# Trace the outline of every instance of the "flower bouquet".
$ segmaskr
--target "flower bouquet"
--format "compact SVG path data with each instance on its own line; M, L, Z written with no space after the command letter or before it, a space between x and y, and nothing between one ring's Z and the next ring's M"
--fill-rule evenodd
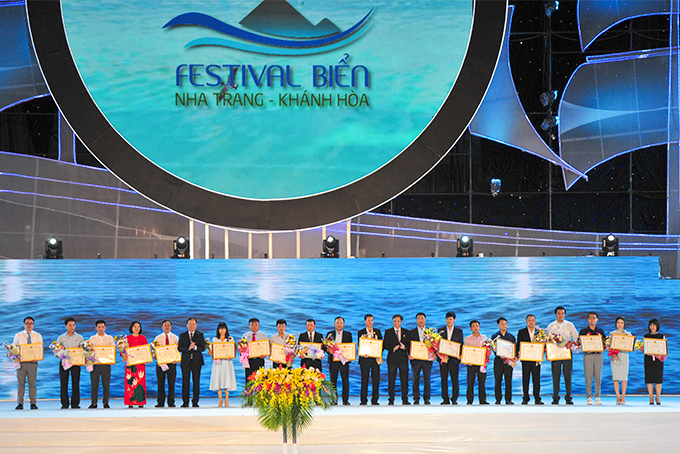
M557 345L560 347L564 347L567 346L568 342L566 337L562 334L558 332L554 332L549 335L548 341Z
M331 354L333 358L340 361L344 366L348 361L344 356L341 349L337 345L330 337L324 338L323 344L326 348L327 352Z
M162 345L159 341L155 340L154 341L150 343L152 357L157 360L157 354L156 349ZM162 371L166 372L169 370L169 366L166 364L159 364L158 366ZM208 342L207 340L206 343Z
M533 342L540 343L547 343L548 341L548 337L546 331L538 327L536 327L536 331L534 335Z
M94 364L99 363L99 359L97 358L96 353L93 348L89 341L85 341L80 344L84 351L86 370L92 373Z
M314 346L303 345L305 346L298 346L297 354L299 358L304 359L323 359L325 355L324 351Z
M504 364L511 366L513 368L515 367L517 363L510 358L501 357L502 360ZM494 338L491 345L491 348L496 355L497 352L497 347L498 341L497 343L498 338Z
M60 360L62 364L63 369L66 370L70 369L72 366L69 356L63 344L57 343L57 341L53 341L50 346L50 350L54 353L54 356Z
M282 429L283 433L284 452L287 452L288 434L292 436L293 449L296 453L297 437L301 430L310 426L313 420L313 411L315 407L319 406L326 410L330 409L332 404L337 398L337 392L325 375L313 368L303 368L293 369L260 369L250 375L248 385L242 395L242 406L247 407L254 407L258 414L258 421L266 430L275 431Z
M576 341L567 343L567 347L570 348L573 353L576 354L581 352L581 340L579 339Z
M241 363L243 368L246 369L250 368L249 359L249 349L248 342L245 338L241 338L237 344L237 350L239 351L240 355L239 359Z
M490 338L489 340L485 335L482 335L483 340L482 344L482 348L485 348L486 350L485 360L484 364L485 365L480 367L480 372L485 373L487 372L486 364L488 364L490 360L491 351L492 351L493 342Z
M20 347L5 343L3 344L7 351L7 355L11 360L12 358L13 366L18 371L21 367L21 362Z
M424 331L424 342L428 349L428 359L433 362L438 356L440 360L447 360L447 355L439 354L439 345L442 337L435 329L431 328L426 328Z
M611 336L607 336L605 339L605 346L608 352L608 356L610 357L610 361L614 363L619 363L620 361L618 357L619 351L620 350L615 349L611 349Z
M374 330L373 330L370 335L367 333L362 335L360 338L369 339L377 339L376 331ZM383 363L383 359L381 356L380 358L376 358L376 361L378 365L381 365Z
M637 340L634 345L634 351L639 351L643 352L644 350L644 341L640 340Z
M285 340L284 352L286 353L286 362L289 367L291 366L295 358L296 354L296 345L297 343L294 335L288 334Z

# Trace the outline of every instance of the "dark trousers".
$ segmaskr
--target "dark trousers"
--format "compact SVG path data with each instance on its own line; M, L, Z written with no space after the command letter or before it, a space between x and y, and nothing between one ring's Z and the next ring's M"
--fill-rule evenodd
M160 367L156 366L157 388L158 391L157 396L157 404L163 406L166 399L165 384L166 378L168 383L167 402L169 406L175 406L175 398L176 368L176 364L168 364L168 371L163 371Z
M551 365L552 369L553 391L553 401L558 402L560 398L559 392L560 390L560 378L561 372L564 376L564 378L566 393L565 398L566 402L571 402L572 398L571 394L572 390L572 381L573 359L566 360L552 361Z
M110 391L111 365L94 364L93 370L90 374L91 380L91 404L96 405L98 401L99 385L100 379L103 389L103 396L102 400L104 405L109 405Z
M481 404L486 403L486 390L485 388L486 372L481 372L481 366L473 366L467 365L467 403L472 404L474 400L474 383L476 378L478 383L478 387L479 403Z
M395 397L395 391L397 371L399 372L401 394L402 398L402 403L408 403L408 363L388 363L388 384L389 402L393 404Z
M304 366L309 369L309 368L313 367L319 371L320 372L322 372L322 361L319 359L317 359L306 358L301 360L301 366Z
M431 378L432 361L412 360L411 365L413 377L412 390L413 397L416 404L419 402L420 396L420 372L423 371L424 385L424 390L423 397L426 404L430 403L431 385L430 377Z
M459 396L459 361L450 357L446 363L442 362L440 364L440 371L442 395L442 401L449 403L448 382L449 376L452 384L452 395L450 401L451 403L456 404Z
M61 403L62 407L68 407L70 402L71 407L79 407L80 403L80 392L79 388L80 372L81 366L72 366L67 370L65 370L60 362L59 366L60 388ZM71 398L69 403L68 385L69 374L71 378Z
M282 367L285 369L290 369L290 367L286 364L282 363L272 362L272 368L275 369L279 369L277 368Z
M535 362L531 361L522 361L522 372L523 394L523 402L527 402L530 400L529 389L530 377L533 383L533 394L535 402L541 402L540 393L540 370L541 366Z
M378 404L379 397L380 367L375 359L370 358L363 362L360 363L361 375L361 393L360 402L365 405L368 400L368 387L369 375L372 385L372 404Z
M193 394L192 405L198 405L200 394L200 385L201 365L190 362L181 366L182 372L182 391L183 405L188 406L190 394L190 380L193 380Z
M497 357L494 359L495 397L496 403L500 403L503 396L502 384L503 378L505 381L505 403L512 403L512 378L513 368L504 362L502 358Z
M340 361L332 361L329 363L330 375L331 383L337 388L338 372L340 373L342 381L342 398L343 404L349 404L349 362L343 365Z
M264 368L265 362L263 358L254 358L249 360L249 365L250 367L245 369L245 383L247 387L249 381L248 378L253 373L260 369Z

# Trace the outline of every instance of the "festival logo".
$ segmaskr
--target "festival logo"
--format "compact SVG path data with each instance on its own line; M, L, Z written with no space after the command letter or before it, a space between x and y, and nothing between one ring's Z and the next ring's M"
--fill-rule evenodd
M178 15L165 24L163 28L185 26L205 28L226 36L224 37L206 37L195 39L186 44L184 48L192 48L200 46L219 46L253 53L282 56L297 56L317 54L341 48L348 45L364 33L368 27L373 8L354 25L343 31L327 17L314 25L285 0L264 0L238 23L244 28L236 27L204 13L191 12Z

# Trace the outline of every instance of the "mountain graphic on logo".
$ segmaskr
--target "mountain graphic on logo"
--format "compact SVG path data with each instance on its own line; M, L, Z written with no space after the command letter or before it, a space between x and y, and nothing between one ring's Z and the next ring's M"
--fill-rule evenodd
M342 30L326 17L315 26L285 0L264 0L244 18L239 22L242 26L255 31L266 34L291 38L315 38L337 34Z
M200 12L191 12L180 14L166 23L163 28L172 29L178 27L195 27L199 29L208 29L223 35L219 37L212 36L194 39L183 47L188 48L203 46L223 47L245 52L269 55L292 56L313 55L338 49L346 46L358 38L367 30L373 9L357 22L346 30L341 30L327 18L314 25L285 0L264 0L239 23L242 27L236 27L215 17Z

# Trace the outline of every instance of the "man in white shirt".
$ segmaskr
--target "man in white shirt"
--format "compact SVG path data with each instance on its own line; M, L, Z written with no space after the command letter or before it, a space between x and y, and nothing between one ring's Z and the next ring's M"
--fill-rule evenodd
M26 381L28 381L29 389L30 409L38 409L36 402L37 400L37 392L36 381L38 365L37 361L21 362L21 367L17 371L17 403L16 410L23 410L23 406L25 393L25 387ZM28 316L23 321L25 329L15 335L12 344L15 346L29 344L42 344L43 340L41 335L33 330L35 321L33 317Z
M156 407L164 407L166 398L165 385L166 377L168 384L167 401L169 407L175 407L175 386L177 373L176 370L176 363L167 364L167 370L163 370L159 365L156 365L157 389L157 402ZM162 329L164 331L153 340L161 346L172 345L177 345L179 340L178 336L171 332L172 324L169 320L162 321Z
M256 318L251 318L249 321L249 325L250 331L245 333L242 338L247 340L248 343L255 341L269 340L268 339L267 335L259 330L260 326L260 321ZM247 387L248 382L248 378L251 374L264 367L265 362L264 358L249 358L248 362L250 367L245 369L245 382Z
M81 366L77 366L73 365L65 370L61 361L59 363L60 391L61 409L69 409L69 403L72 409L79 409L80 397L79 383L80 377L80 370ZM76 320L72 317L67 317L64 322L67 331L57 338L57 343L63 345L65 349L74 348L82 348L81 344L84 342L84 338L79 334L75 332L76 326ZM69 401L68 387L69 375L71 378L71 396Z
M559 392L560 384L560 374L564 374L564 379L566 392L565 399L567 405L573 405L572 394L571 396L572 386L573 359L567 360L551 361L553 385L553 394L552 405L558 405L560 398ZM549 337L554 333L561 333L567 340L567 347L571 347L574 342L578 340L579 335L573 323L565 320L566 310L563 306L558 306L555 310L556 321L550 323L545 331Z
M111 369L111 365L107 364L94 364L92 372L90 373L91 381L91 404L88 408L92 409L97 408L99 385L100 377L103 390L103 408L109 408L110 389ZM95 322L97 333L89 338L89 343L93 346L111 346L115 347L115 343L114 338L106 333L106 325L105 321L100 319Z

